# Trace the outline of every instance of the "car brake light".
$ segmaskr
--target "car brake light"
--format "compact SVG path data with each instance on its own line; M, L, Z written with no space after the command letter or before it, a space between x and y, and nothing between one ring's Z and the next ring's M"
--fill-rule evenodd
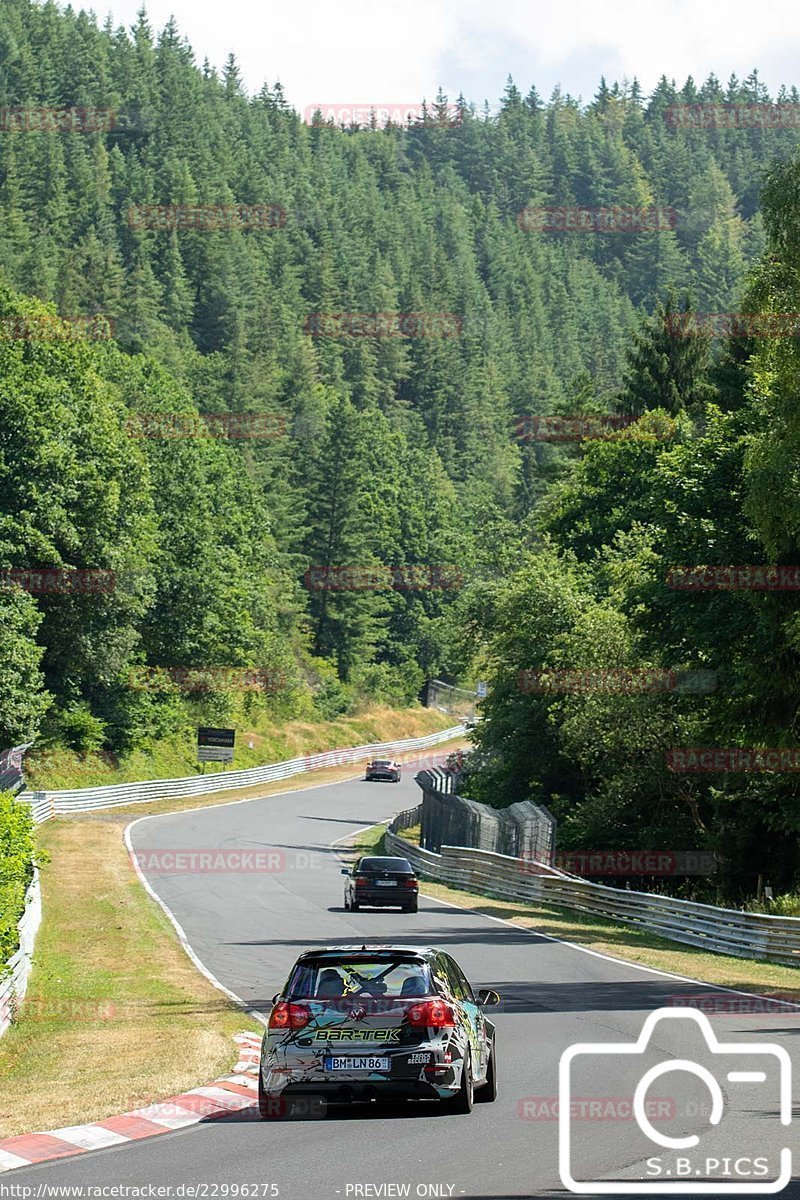
M358 876L355 881L356 887L362 887L367 885L369 881L365 876Z
M401 881L401 886L416 888L418 885L416 878L406 878Z
M408 1010L408 1021L411 1026L417 1028L452 1028L455 1024L455 1015L450 1005L443 1000L436 998L411 1005Z
M269 1029L277 1029L298 1030L303 1028L311 1021L311 1013L306 1005L281 1001L273 1007L269 1020Z

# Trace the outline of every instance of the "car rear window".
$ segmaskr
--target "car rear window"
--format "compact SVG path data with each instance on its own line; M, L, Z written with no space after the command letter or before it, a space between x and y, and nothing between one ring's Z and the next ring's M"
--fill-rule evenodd
M426 962L411 960L359 960L342 956L302 962L296 965L287 985L286 996L290 999L313 999L317 1000L360 999L379 997L412 999L431 994L432 988L429 970Z
M393 766L391 760L379 759L373 761L371 765L374 767L386 767Z
M408 861L401 858L379 857L366 857L361 859L358 865L358 870L367 872L374 871L386 871L408 873L413 873L413 869Z

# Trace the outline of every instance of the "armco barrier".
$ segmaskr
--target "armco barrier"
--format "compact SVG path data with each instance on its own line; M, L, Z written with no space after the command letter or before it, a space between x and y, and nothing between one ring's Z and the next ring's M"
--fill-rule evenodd
M423 750L464 734L466 727L459 725L424 737L340 749L304 756L274 764L204 776L142 782L49 792L25 791L19 796L20 800L29 804L35 823L41 823L53 817L126 805L151 802L163 798L178 798L246 787L344 763L361 761L381 753L399 754L405 751Z
M610 887L563 873L546 865L470 848L442 846L440 854L422 849L398 836L401 820L396 818L386 835L386 851L408 858L423 877L485 895L523 902L546 903L584 912L596 917L639 927L666 939L737 957L764 959L800 967L800 919L747 913L679 899Z
M20 946L0 973L0 1036L4 1033L11 1022L18 1006L22 1001L26 993L35 939L41 919L41 897L38 871L34 871L34 876L26 895L26 908L18 925Z

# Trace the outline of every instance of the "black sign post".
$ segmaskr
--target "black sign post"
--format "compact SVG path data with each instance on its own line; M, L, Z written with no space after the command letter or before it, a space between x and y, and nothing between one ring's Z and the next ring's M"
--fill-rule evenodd
M211 727L198 727L197 747L198 762L217 761L225 763L233 762L235 739L235 730Z

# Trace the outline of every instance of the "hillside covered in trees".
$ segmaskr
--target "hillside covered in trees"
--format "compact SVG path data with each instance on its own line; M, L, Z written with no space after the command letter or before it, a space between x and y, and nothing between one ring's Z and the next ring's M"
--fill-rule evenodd
M0 589L0 740L5 747L37 736L71 746L126 751L187 723L186 693L174 671L260 667L271 685L247 700L286 715L336 715L362 695L408 702L431 675L493 682L470 779L472 793L499 805L530 796L551 805L574 844L691 844L714 845L744 888L765 868L745 858L744 847L759 844L788 887L800 868L793 775L678 775L665 767L666 748L690 745L791 745L794 734L798 631L791 594L681 595L663 582L670 566L796 560L792 388L797 340L677 338L666 327L689 304L703 313L748 308L788 312L798 268L792 165L799 135L792 128L684 128L672 118L676 105L764 105L771 101L759 79L658 84L654 92L602 82L590 104L508 84L497 114L440 94L421 122L363 130L300 120L275 83L248 97L231 58L221 75L197 63L174 23L155 33L143 15L129 32L48 2L6 0L0 11L0 110L85 108L113 113L106 129L24 129L6 118L0 135L0 314L4 330L49 326L50 335L0 337L0 571L57 568L109 572L115 586L92 594L35 594L11 583ZM538 696L519 689L519 670L637 664L716 670L718 685L710 696ZM667 209L670 226L657 232L561 233L528 227L518 214L532 207ZM364 336L365 326L329 334L318 314L444 314L451 336ZM261 206L280 216L266 225L152 227L139 214L173 206ZM562 445L530 435L534 415L585 417L614 413L626 426L606 436ZM394 569L394 586L316 588L308 581L349 567ZM223 719L231 705L217 672L190 715ZM217 436L231 414L264 435ZM107 336L66 336L86 316ZM136 686L144 670L168 668L160 686ZM413 571L434 569L441 586L415 586ZM764 213L758 196L773 170ZM775 100L798 104L794 88Z

